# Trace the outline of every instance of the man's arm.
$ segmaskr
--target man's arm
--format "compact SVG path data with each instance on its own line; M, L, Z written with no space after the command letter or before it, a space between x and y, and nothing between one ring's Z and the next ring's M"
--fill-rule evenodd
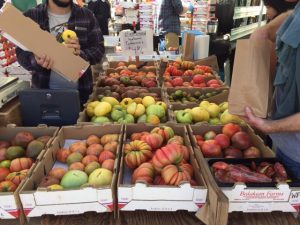
M285 118L277 120L269 120L260 118L255 116L251 108L247 107L245 111L246 115L245 120L252 126L257 128L266 133L289 132L300 132L300 112Z
M86 60L92 65L100 62L105 52L103 35L102 34L98 24L95 17L93 15L91 11L90 13L90 17L92 21L91 20L90 29L86 32L88 32L88 46L81 49L80 52L80 56L84 59Z
M276 41L276 34L279 28L287 18L291 15L293 11L292 10L281 14L264 26L257 29L253 32L250 38L251 39L266 39L271 41L274 42Z

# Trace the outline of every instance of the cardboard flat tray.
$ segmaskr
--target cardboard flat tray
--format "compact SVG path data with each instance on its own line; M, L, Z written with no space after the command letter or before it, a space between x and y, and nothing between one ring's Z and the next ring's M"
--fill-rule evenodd
M62 127L60 131L51 146L35 168L30 177L26 180L19 194L27 217L38 217L46 214L59 215L64 215L81 214L90 211L101 213L106 212L113 212L116 207L116 189L117 173L119 165L120 146L122 142L123 129L123 125L104 125L102 126L74 126ZM119 145L116 156L112 181L111 185L98 188L89 187L85 187L74 189L59 190L55 191L50 191L45 188L37 188L43 177L47 175L53 167L58 165L56 161L56 153L58 149L68 145L75 140L85 140L90 134L95 134L99 136L106 134L119 134Z
M229 88L225 87L216 89L212 88L200 88L202 89L196 88L188 88L176 87L174 88L166 88L164 94L165 92L165 98L168 102L168 103L171 107L176 106L180 107L180 106L184 105L187 107L185 108L190 108L198 106L201 102L201 101L205 100L211 102L220 102L220 103L224 102L228 100L228 96ZM197 91L201 93L201 95L204 94L215 92L217 92L217 94L211 97L208 97L202 100L198 100L195 102L189 102L185 103L179 102L174 102L170 101L170 96L171 94L176 92L178 90L182 90L188 93L193 94Z
M103 75L99 77L96 83L95 87L111 87L109 86L104 86L104 84L102 83L105 77L109 76L109 74L114 73L120 73L122 69L114 69L111 68L107 69ZM142 69L136 70L132 70L130 71L137 72L142 71L148 73L146 72L151 72L157 75L158 73L156 68L144 69L143 67ZM157 86L158 87L159 87L158 76L156 76ZM139 86L133 86L136 87L141 87ZM118 77L117 80L120 80ZM131 86L127 86L125 87L129 87Z
M280 183L275 186L271 185L264 187L249 187L243 183L237 183L233 186L229 187L218 187L217 182L216 182L208 164L208 160L221 160L219 159L205 159L195 139L194 135L200 134L201 135L208 131L212 130L217 132L221 132L222 126L212 126L207 124L203 124L199 126L188 126L189 133L197 160L204 167L203 171L205 171L204 176L207 181L209 181L209 184L218 195L220 199L226 195L224 203L229 206L226 208L220 208L220 213L227 214L230 212L240 211L249 213L254 212L259 213L276 211L291 212L298 212L300 208L300 187L291 187L286 183ZM250 127L243 127L250 135L253 145L262 151L262 156L266 158L274 158L275 155L273 151L264 144L260 137L256 135ZM224 224L222 221L218 224Z
M31 167L28 173L29 177L41 158L45 153L45 149L50 146L52 142L58 131L58 127L49 127L45 126L35 127L16 127L13 125L9 125L9 127L0 127L0 132L1 140L11 141L16 134L21 131L28 131L32 133L34 137L38 137L46 135L53 136L48 142L44 150L40 153L35 162ZM23 185L25 180L23 180L15 192L0 192L0 219L10 219L22 217L24 216L22 209L22 205L18 194L20 190Z
M150 132L155 126L151 125L139 124L137 125L126 125L125 129L125 133L123 141L123 148L118 181L118 198L119 210L124 211L146 210L149 211L175 211L179 210L196 211L206 203L207 189L206 184L202 176L202 173L199 166L194 157L194 155L185 126L173 124L165 124L168 126L172 127L176 135L180 135L184 138L185 144L188 148L190 152L190 162L192 165L195 173L195 177L198 184L197 186L192 186L188 183L183 183L178 186L158 185L152 185L141 182L134 184L131 183L132 170L127 168L124 162L124 143L127 143L132 133L146 131Z
M111 88L109 87L96 87L93 92L90 96L86 104L85 103L85 108L81 113L80 111L79 116L77 120L77 124L86 125L90 125L94 124L96 125L98 124L90 121L91 118L88 116L86 107L90 102L98 100L98 95L105 94L103 93L107 90L111 90ZM163 91L161 88L155 87L153 88L148 88L147 89L150 93L156 93L160 101L164 101L166 104L166 102ZM167 121L172 121L175 120L171 118L173 118L170 110L168 110L166 111ZM118 124L115 122L110 122L106 124ZM129 90L133 87L128 87L124 89L127 90ZM134 87L132 88L137 88L146 89L143 87Z
M241 159L227 159L221 158L223 159L207 159L208 165L211 167L212 164L219 161L224 162L230 164L241 164L250 167L252 162L254 162L257 167L261 162L268 162L273 164L277 162L283 163L281 161L276 158L267 158ZM288 176L288 180L292 180L288 182L286 183L291 187L300 187L300 180L295 177L293 173L289 170L287 166L284 166L287 172ZM278 183L273 181L274 182L266 183L245 183L247 187L263 188L268 187L275 187L279 184ZM216 180L217 183L219 187L232 187L236 184L234 183L223 183Z

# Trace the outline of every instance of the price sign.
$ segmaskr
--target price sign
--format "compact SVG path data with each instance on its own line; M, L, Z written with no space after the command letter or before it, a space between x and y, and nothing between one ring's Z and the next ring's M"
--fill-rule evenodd
M141 55L152 54L153 52L153 31L151 30L142 30L134 32L130 30L125 30L120 33L120 39L122 51L123 54L130 56L137 56Z

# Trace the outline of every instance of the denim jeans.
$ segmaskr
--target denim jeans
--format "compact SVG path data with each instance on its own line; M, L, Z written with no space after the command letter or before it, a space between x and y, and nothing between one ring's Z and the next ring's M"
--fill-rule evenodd
M300 179L300 162L297 162L293 160L287 156L279 149L277 149L276 153L276 157L285 165L287 169L293 173L294 177L297 177L295 178Z

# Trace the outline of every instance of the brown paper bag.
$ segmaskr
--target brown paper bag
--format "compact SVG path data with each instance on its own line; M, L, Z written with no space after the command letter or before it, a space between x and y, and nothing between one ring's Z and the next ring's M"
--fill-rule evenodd
M183 52L183 59L186 60L193 60L194 47L195 35L190 33L187 33L187 31L184 35Z
M271 97L269 93L271 83L270 72L270 63L272 44L270 41L254 40L250 40L241 40L237 41L236 51L235 56L232 79L229 97L229 113L237 115L244 115L245 106L251 106L256 115L262 118L266 117L268 113Z

